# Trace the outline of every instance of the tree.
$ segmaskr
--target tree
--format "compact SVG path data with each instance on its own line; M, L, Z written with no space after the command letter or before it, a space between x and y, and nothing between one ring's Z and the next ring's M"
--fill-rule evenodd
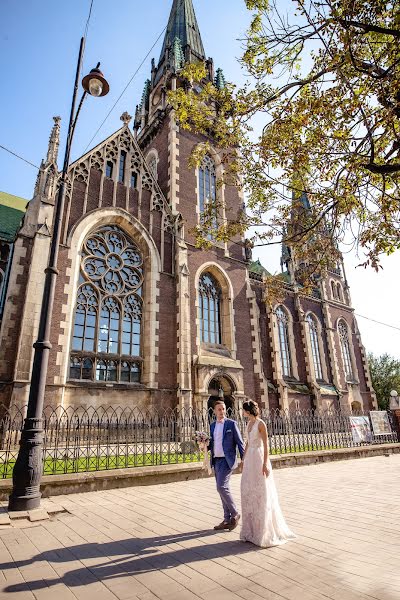
M386 353L380 356L374 356L371 352L368 356L368 360L373 387L376 393L379 407L383 410L389 409L390 391L395 390L400 393L400 361L390 356Z
M378 269L381 254L391 254L400 247L400 3L382 0L294 0L292 14L284 14L284 0L244 0L253 14L241 63L248 73L248 83L241 88L228 84L223 86L206 82L204 65L186 65L180 74L185 85L168 95L181 126L212 137L223 154L227 182L244 187L248 209L216 224L214 206L196 231L200 246L209 243L210 238L228 239L254 225L257 232L252 239L254 244L279 243L282 236L296 253L299 262L322 269L337 260L340 242L353 243L363 254L363 264ZM209 148L205 142L193 152L192 164L199 162ZM311 206L306 210L302 210L305 195Z

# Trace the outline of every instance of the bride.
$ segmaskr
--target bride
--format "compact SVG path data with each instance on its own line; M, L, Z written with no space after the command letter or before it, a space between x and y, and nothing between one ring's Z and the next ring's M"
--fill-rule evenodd
M241 486L242 525L240 537L241 541L248 541L260 547L267 547L280 545L296 537L290 530L286 523L279 505L278 497L268 453L268 442L266 425L259 417L258 404L251 400L243 403L243 413L249 420L247 428L247 442L243 460Z

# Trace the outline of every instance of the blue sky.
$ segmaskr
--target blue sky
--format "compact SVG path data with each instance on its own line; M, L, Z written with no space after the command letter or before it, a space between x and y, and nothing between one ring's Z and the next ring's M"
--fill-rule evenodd
M0 41L1 104L0 119L0 143L38 166L45 155L53 115L62 116L62 140L59 163L62 159L80 38L84 31L91 0L71 0L64 2L49 0L1 0ZM88 98L81 114L75 135L72 157L77 157L84 152L89 141L167 23L172 0L114 0L94 0L85 53L84 74L99 62L110 84L110 94L102 99ZM216 67L222 67L228 79L239 83L244 80L237 61L241 53L242 39L251 18L242 0L193 0L206 53L213 57ZM397 305L400 291L399 276L399 253L384 260L384 272L376 273L355 268L360 261L351 253L345 256L346 266L356 313L400 327ZM36 176L35 169L0 150L0 190L31 199ZM151 56L158 60L162 37L91 145L96 144L120 127L120 116L126 109L132 116L141 96L144 82L149 75ZM378 354L386 351L400 358L400 330L386 328L359 317L358 321L366 348ZM279 270L279 248L259 249L258 255L269 271ZM290 0L277 0L284 10L291 10Z

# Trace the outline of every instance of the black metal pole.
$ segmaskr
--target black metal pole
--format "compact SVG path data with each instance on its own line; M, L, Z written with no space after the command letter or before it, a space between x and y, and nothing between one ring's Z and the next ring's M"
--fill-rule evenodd
M53 233L51 240L48 265L45 271L45 280L39 325L38 338L34 345L34 358L32 372L27 414L21 434L20 448L18 456L13 472L13 490L9 498L9 511L31 510L40 506L40 484L43 467L42 449L43 445L43 409L49 354L51 348L50 337L53 306L55 289L58 272L57 265L59 247L66 192L66 181L75 120L74 117L85 39L81 38L69 124L63 167L58 194L55 206Z

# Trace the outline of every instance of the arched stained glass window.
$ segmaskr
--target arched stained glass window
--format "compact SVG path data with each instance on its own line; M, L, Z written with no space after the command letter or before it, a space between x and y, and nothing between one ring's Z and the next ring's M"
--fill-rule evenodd
M307 316L307 320L309 328L311 347L312 356L316 380L322 380L323 376L321 358L319 342L318 329L316 318L310 314Z
M142 359L141 348L143 277L143 265L141 253L132 240L117 226L105 226L86 237L82 250L79 285L77 295L73 335L71 349L70 378L103 381L118 381L131 382L140 381Z
M350 347L348 327L346 323L341 320L338 325L338 329L341 347L343 362L346 378L353 379L353 372Z
M221 289L217 281L208 271L201 276L199 284L199 308L200 334L201 342L211 344L222 344L221 327L221 298L222 294Z
M283 375L287 377L292 377L292 364L290 352L289 338L288 323L288 317L286 311L281 307L276 308L276 314L278 326L278 331L280 351L282 366Z
M209 155L206 154L199 169L199 205L200 215L204 214L208 206L211 204L213 208L213 227L217 227L217 211L216 202L217 198L216 193L216 170L214 162Z

